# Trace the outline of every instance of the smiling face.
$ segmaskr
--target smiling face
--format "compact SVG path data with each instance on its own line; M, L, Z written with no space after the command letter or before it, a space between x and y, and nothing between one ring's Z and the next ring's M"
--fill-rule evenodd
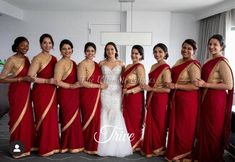
M133 48L131 52L131 58L133 62L139 62L142 58L142 57L138 50L134 48Z
M49 37L45 37L42 42L41 45L42 50L47 53L49 53L52 48L53 48L53 44L50 38Z
M61 49L62 50L60 50L63 57L70 58L73 52L73 51L72 47L68 44L64 44Z
M159 62L164 60L164 59L166 55L166 54L162 48L158 47L156 47L153 51L154 58Z
M220 44L219 40L213 38L209 41L208 45L208 49L209 53L213 55L220 54L220 53L222 50L222 46Z
M116 52L117 52L114 46L112 45L108 45L105 50L105 51L107 58L115 58Z
M193 48L190 44L185 43L182 45L181 54L182 55L184 59L191 59L194 53L195 52Z
M24 55L28 52L29 48L29 42L27 41L21 41L23 42L19 43L18 47L16 48L17 52Z
M96 51L95 50L92 46L90 46L86 49L85 54L86 59L93 60L93 59L95 56Z

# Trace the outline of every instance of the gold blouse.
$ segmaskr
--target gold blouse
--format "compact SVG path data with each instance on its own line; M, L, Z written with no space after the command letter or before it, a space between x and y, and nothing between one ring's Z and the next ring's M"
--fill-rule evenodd
M145 83L145 70L143 66L138 66L134 71L127 76L126 81L126 87L135 86L140 84Z
M164 88L165 87L165 83L167 82L171 82L171 73L169 69L167 69L163 71L159 76L157 80L155 80L156 84L155 82L156 86L154 87L159 88Z
M233 80L232 76L231 71L228 65L225 61L220 61L215 67L214 72L210 74L210 76L208 80L208 82L213 83L222 83L233 86Z
M194 82L192 81L196 81L196 80L201 78L201 72L200 68L196 65L192 63L193 64L191 64L182 71L178 79L177 83L184 84L189 84Z

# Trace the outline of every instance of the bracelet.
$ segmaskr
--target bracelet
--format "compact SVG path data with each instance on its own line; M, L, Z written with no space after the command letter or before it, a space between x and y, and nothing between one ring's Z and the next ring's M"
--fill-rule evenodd
M206 84L208 83L204 82L202 85L203 88L206 88Z
M20 82L24 79L22 77L18 77L17 80L17 82Z
M133 88L131 91L134 95L135 91Z
M178 89L178 87L176 83L174 85L174 89Z

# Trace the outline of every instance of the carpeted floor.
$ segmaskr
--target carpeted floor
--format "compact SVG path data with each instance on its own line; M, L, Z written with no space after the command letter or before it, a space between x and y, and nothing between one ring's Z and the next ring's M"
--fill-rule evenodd
M74 154L68 153L60 154L56 154L49 157L41 157L34 153L31 156L19 159L13 159L10 155L8 151L9 144L8 142L9 138L8 127L8 116L7 114L1 118L0 121L0 162L11 162L15 161L30 162L30 161L37 162L47 162L51 161L68 162L89 162L93 161L106 162L134 162L138 161L141 162L165 162L166 160L162 157L158 157L146 158L138 153L134 153L133 155L123 158L109 157L102 157L89 155L85 153L78 153ZM225 162L235 162L235 161L232 157L227 154L225 154Z

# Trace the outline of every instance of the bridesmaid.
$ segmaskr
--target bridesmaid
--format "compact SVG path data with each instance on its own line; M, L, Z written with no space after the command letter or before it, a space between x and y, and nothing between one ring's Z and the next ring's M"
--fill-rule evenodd
M167 83L168 88L172 89L172 94L170 107L169 131L167 148L166 157L168 161L175 161L179 160L186 161L192 161L192 151L194 143L196 130L198 109L199 103L199 94L198 90L199 88L194 85L195 81L200 78L201 75L199 62L193 59L193 55L195 54L197 48L195 40L187 39L183 42L181 51L182 59L179 59L173 67L172 70L172 83Z
M17 37L14 42L12 46L12 51L16 53L8 59L0 76L0 83L10 83L9 88L8 94L9 102L9 122L10 142L19 141L24 145L24 151L21 155L17 156L12 155L14 158L18 158L26 156L29 156L31 151L37 149L32 147L36 146L35 145L35 130L33 117L32 106L30 96L30 83L31 79L27 75L30 63L27 57L25 56L28 51L29 47L29 41L24 37Z
M149 84L142 87L148 91L146 104L147 114L145 124L145 130L143 144L142 149L142 153L146 155L146 157L150 157L155 156L164 155L166 147L165 145L166 141L166 134L167 130L166 124L167 112L167 108L169 96L170 89L165 87L165 83L171 83L171 74L169 65L165 61L168 57L168 50L166 45L162 43L158 43L160 44L155 45L153 49L153 53L155 58L158 62L156 64L152 65L151 70L149 74Z
M61 152L63 153L68 151L72 153L76 153L83 150L83 140L81 124L79 105L79 84L77 84L77 68L76 63L72 60L70 58L73 52L73 43L69 40L65 39L60 42L60 50L62 57L55 65L55 72L54 77L59 87L57 93L58 103L60 107L61 137Z
M80 102L82 117L82 126L84 141L84 146L85 150L84 151L89 154L97 154L98 144L98 140L94 139L99 139L100 129L100 122L101 108L100 95L101 89L103 89L107 88L107 84L101 83L102 75L101 70L98 64L94 61L93 60L95 56L96 48L95 44L91 42L87 42L85 46L84 51L85 55L85 59L80 63L79 62L78 71L78 80L82 87L80 90Z
M139 62L144 59L144 50L142 46L138 45L134 45L132 48L131 53L132 64L129 64L126 68L122 75L123 87L123 114L125 121L128 133L129 133L133 151L137 151L140 150L140 144L142 133L142 127L144 119L144 92L141 87L141 86L145 84L145 71L144 66Z
M198 142L196 146L196 152L198 153L198 157L199 162L220 162L224 161L223 156L224 148L226 148L229 143L229 138L231 130L231 113L233 98L233 82L234 82L231 69L226 58L221 54L224 50L225 46L223 37L218 34L212 36L209 40L207 45L211 58L203 65L202 70L202 81L200 78L195 84L199 87L203 88L202 98L199 129Z
M39 155L44 156L49 156L55 153L59 152L60 148L59 143L58 121L57 110L56 89L55 82L53 78L55 64L56 64L57 60L54 56L50 54L50 50L53 48L54 44L52 37L48 34L43 34L40 38L40 43L42 51L37 55L33 58L32 63L29 70L28 75L35 80L32 91L32 96L34 107L36 123L36 130L38 138Z

